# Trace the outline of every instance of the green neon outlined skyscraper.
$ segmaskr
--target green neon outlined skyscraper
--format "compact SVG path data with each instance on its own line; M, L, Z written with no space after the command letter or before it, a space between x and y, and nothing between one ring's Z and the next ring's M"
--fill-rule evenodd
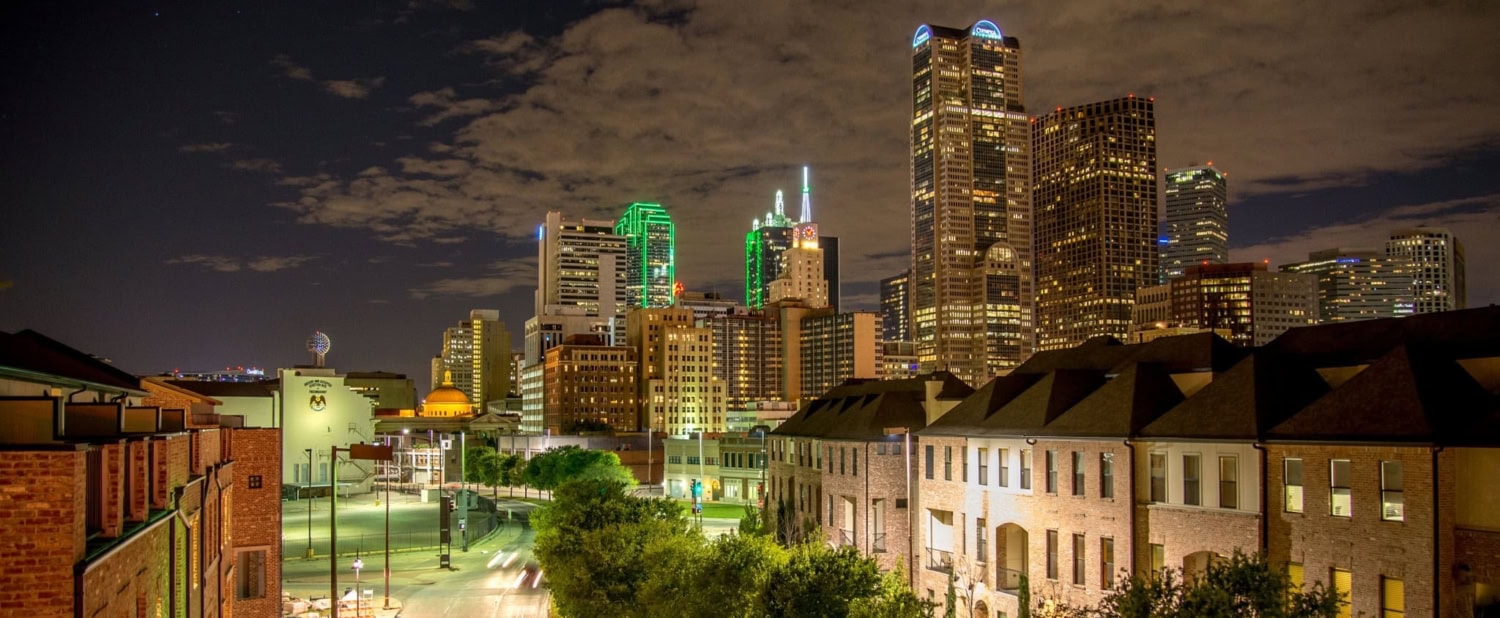
M615 234L626 237L627 247L626 262L628 301L630 307L669 307L674 304L675 270L675 227L664 207L659 204L637 202L628 206L626 211L616 223Z

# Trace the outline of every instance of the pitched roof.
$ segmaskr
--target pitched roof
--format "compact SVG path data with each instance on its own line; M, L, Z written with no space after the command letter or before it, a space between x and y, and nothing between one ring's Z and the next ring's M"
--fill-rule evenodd
M1299 356L1316 367L1343 366L1369 363L1400 344L1418 344L1438 349L1455 358L1491 356L1500 348L1500 307L1490 307L1417 315L1399 318L1337 323L1290 329L1266 347L1291 355Z
M929 375L906 379L847 383L829 390L824 396L808 404L777 427L772 434L815 437L837 440L871 441L885 438L885 428L896 427L917 430L925 426L927 415L925 406L927 383L933 380L943 382L939 394L950 393L959 398L972 392L962 381L944 371Z
M25 330L12 334L0 332L0 366L75 381L86 382L110 388L142 392L138 378L103 361L31 330Z
M993 379L949 411L938 418L919 433L926 435L964 435L980 428L989 416L1024 392L1044 376L1037 374L1012 374Z
M1090 339L1079 345L1072 348L1039 352L1013 371L1012 374L1042 374L1061 369L1083 369L1108 370L1118 365L1131 355L1137 353L1141 346L1128 346L1111 337L1099 336Z
M1126 346L1137 350L1124 362L1153 363L1170 373L1201 371L1223 372L1229 369L1250 353L1248 349L1233 344L1214 333L1206 332L1177 336L1161 337L1146 343ZM1118 373L1122 367L1115 367L1113 373Z
M1417 346L1400 345L1373 361L1368 368L1291 416L1268 432L1267 439L1281 441L1325 441L1467 444L1500 444L1500 400L1486 391L1454 361Z
M1164 368L1158 364L1131 362L1118 375L1080 401L1044 427L1043 432L1049 436L1100 437L1129 438L1161 414L1184 400L1183 395Z
M1105 373L1099 370L1073 370L1065 369L1052 372L1044 376L1018 396L991 414L983 423L978 435L1024 436L1045 434L1044 427L1105 383Z
M1266 431L1330 390L1327 384L1310 368L1291 358L1268 351L1258 351L1215 378L1206 386L1140 430L1140 437L1256 440L1261 439Z

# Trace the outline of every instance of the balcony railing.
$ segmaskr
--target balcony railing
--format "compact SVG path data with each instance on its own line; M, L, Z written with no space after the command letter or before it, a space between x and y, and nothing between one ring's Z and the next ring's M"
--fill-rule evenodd
M839 529L839 544L845 546L850 546L854 545L855 536L853 529Z
M1001 567L996 569L997 577L996 587L1000 590L1014 593L1020 589L1023 572Z
M947 573L951 573L953 568L953 556L951 552L932 548L927 548L927 569Z
M882 532L873 534L872 549L873 552L886 552L886 534Z

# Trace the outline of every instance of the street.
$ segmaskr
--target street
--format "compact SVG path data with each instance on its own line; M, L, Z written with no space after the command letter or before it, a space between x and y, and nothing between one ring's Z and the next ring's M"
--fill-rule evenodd
M463 552L457 533L452 547L451 570L439 568L436 550L393 551L391 557L391 604L394 609L384 611L383 553L378 551L377 532L383 532L385 505L374 506L372 496L339 500L340 553L353 548L347 534L364 535L366 547L376 546L377 550L361 555L360 588L373 592L375 615L414 617L461 616L522 618L547 616L548 602L545 573L535 573L535 559L531 552L534 533L519 520L508 521L487 538L470 542L469 552ZM306 515L295 516L306 503L290 502L284 514L284 533L290 553L283 561L283 590L302 599L329 596L329 564L325 555L312 560L303 559L297 550L306 546ZM393 535L399 530L415 534L436 529L437 505L393 496L391 523ZM354 556L339 556L339 594L355 586ZM313 511L313 534L315 548L320 537L327 538L327 500L319 500ZM498 502L499 511L529 512L535 505L501 497ZM321 518L316 506L322 506Z

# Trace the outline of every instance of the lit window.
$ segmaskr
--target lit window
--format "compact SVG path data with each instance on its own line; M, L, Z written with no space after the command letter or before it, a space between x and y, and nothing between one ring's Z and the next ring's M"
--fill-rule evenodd
M1330 506L1332 516L1347 517L1352 517L1351 478L1352 474L1350 460L1331 460L1330 465L1330 475L1331 497Z
M1382 461L1381 466L1381 485L1382 519L1389 521L1404 521L1404 484L1403 463L1399 461Z
M1284 462L1284 510L1288 512L1299 513L1303 512L1303 463L1301 459L1295 458L1286 458Z

